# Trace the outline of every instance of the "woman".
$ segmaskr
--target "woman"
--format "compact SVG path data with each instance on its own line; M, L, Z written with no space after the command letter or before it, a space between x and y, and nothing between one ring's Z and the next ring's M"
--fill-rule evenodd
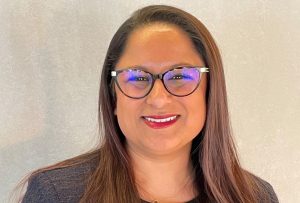
M103 128L104 139L98 149L91 152L36 171L30 176L27 191L22 202L94 202L117 203L158 202L218 202L222 203L243 202L279 202L271 185L247 171L240 166L233 141L231 136L224 75L220 53L210 33L200 21L188 13L173 7L161 6L148 6L137 11L121 26L112 39L107 53L102 72L99 96L99 123Z

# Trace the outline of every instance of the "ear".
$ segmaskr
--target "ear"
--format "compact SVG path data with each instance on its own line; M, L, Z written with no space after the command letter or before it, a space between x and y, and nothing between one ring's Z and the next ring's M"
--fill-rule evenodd
M115 107L114 111L114 115L117 116L117 107Z
M115 87L114 83L111 83L110 88L111 86L111 90L112 92L111 91L113 103L115 103L114 111L114 115L117 116L117 111L116 98L116 94Z

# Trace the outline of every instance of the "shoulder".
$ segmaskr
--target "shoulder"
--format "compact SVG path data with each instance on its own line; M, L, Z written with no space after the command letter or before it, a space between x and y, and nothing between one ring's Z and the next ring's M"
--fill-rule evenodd
M266 195L263 195L262 194L261 201L262 202L266 202L266 199L266 198L270 199L267 202L276 203L280 202L279 201L277 196L274 190L272 185L270 183L263 179L257 176L253 175L256 182L260 187ZM264 196L268 196L266 197Z
M78 202L85 189L89 175L91 174L95 167L96 163L93 161L89 161L84 163L78 164L72 166L43 171L36 174L29 178L27 190L22 202L24 203L45 202Z

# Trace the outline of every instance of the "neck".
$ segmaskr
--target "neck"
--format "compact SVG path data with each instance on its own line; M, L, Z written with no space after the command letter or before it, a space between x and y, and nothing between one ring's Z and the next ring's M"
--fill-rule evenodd
M132 162L133 166L133 170L136 182L137 188L139 192L142 199L149 201L158 200L158 202L176 202L180 201L184 202L190 200L194 198L196 194L194 190L194 186L193 181L194 177L192 164L190 158L190 152L191 146L187 146L186 148L174 153L172 153L165 155L156 155L140 152L142 151L131 149L133 148L128 147L128 151L131 157Z

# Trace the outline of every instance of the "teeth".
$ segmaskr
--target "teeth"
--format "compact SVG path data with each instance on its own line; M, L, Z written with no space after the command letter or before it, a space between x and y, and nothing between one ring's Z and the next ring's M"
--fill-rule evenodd
M146 117L144 117L147 121L160 123L161 122L166 122L176 119L177 116L174 116L170 117L162 119L158 119Z

